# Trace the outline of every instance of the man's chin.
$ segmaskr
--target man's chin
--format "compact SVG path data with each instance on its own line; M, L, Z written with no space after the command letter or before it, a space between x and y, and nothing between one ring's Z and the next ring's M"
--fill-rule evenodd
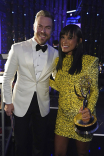
M40 40L41 39L37 40L40 45L42 45L46 43L48 41L43 39Z

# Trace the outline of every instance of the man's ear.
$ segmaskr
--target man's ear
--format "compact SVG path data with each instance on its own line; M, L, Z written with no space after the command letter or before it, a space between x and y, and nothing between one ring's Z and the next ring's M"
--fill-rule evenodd
M54 32L52 28L51 34L51 36Z

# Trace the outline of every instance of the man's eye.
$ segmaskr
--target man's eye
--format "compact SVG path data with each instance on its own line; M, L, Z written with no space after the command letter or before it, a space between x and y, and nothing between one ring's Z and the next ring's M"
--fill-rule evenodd
M47 27L47 29L50 29L50 27Z
M41 25L38 25L38 27L41 27Z

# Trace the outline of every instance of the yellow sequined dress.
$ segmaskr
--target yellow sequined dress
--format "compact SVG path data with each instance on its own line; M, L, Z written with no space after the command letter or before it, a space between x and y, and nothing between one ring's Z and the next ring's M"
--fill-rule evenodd
M83 106L83 101L79 99L75 93L74 89L74 85L75 85L77 93L81 95L79 82L81 77L86 75L90 77L92 80L92 82L90 90L90 94L88 98L88 106L86 106L90 109L91 113L94 113L96 104L98 97L99 92L98 91L98 59L99 58L88 55L84 55L82 59L82 69L80 73L81 74L74 75L76 74L72 75L68 74L68 71L71 65L72 59L73 59L71 55L66 55L66 56L63 61L63 63L62 70L60 70L56 73L55 80L56 81L50 80L50 86L55 89L59 91L58 107L58 111L56 120L55 133L58 135L66 137L71 138L84 142L91 141L92 137L92 135L85 135L83 136L79 135L75 132L74 117L76 115L79 113L79 109ZM57 64L59 58L56 58L55 63Z

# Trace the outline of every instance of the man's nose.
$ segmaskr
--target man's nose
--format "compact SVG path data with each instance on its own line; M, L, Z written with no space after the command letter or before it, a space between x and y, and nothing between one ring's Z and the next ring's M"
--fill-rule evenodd
M41 28L43 29L40 31L44 33L45 32L45 28Z

